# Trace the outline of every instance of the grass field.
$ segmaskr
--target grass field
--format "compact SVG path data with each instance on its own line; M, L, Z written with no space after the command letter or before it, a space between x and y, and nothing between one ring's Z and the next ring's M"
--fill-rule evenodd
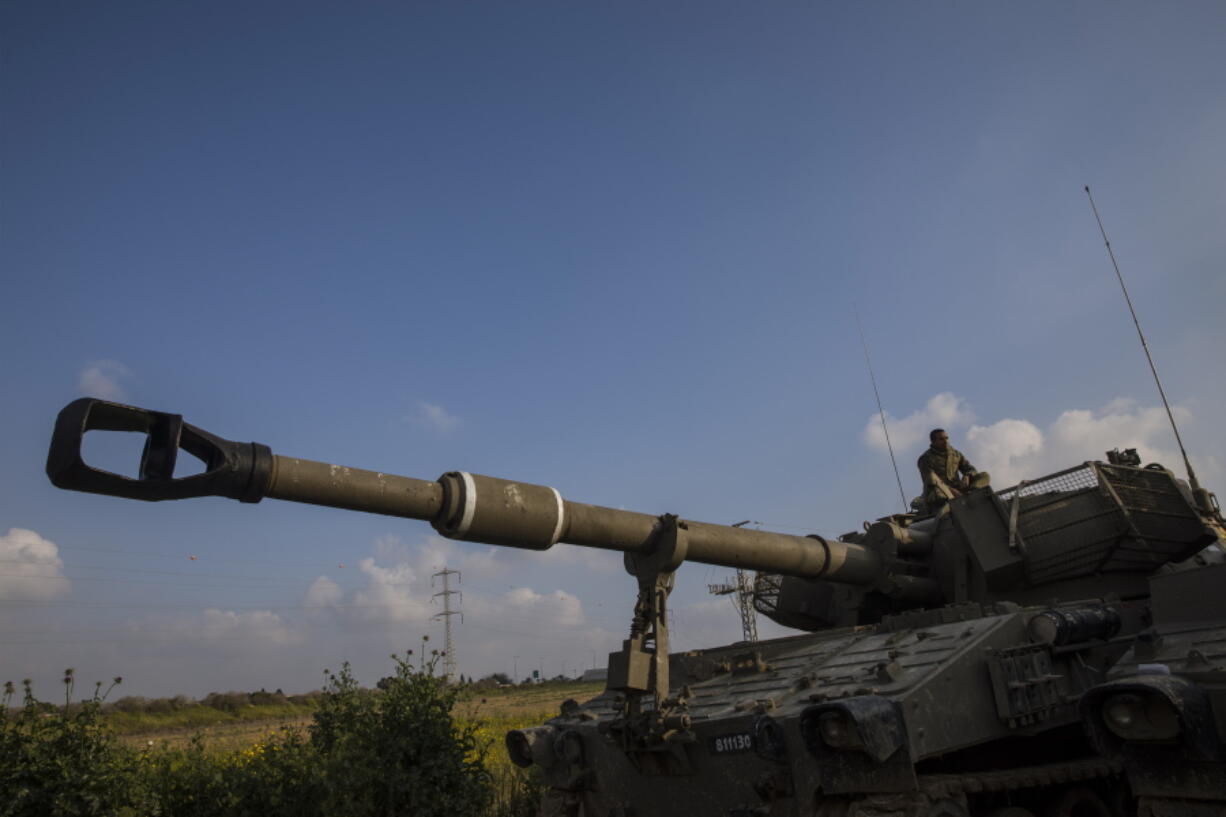
M221 752L242 749L260 742L283 727L304 728L311 722L314 707L289 704L249 705L230 712L203 706L194 706L170 712L154 713L113 712L106 715L106 721L125 744L140 747L156 746L183 747L198 735L208 749ZM538 685L463 691L453 710L454 717L461 722L478 722L482 739L491 743L491 761L503 756L499 746L507 730L540 723L558 714L561 703L570 697L582 703L603 691L603 682L551 682Z
M600 694L603 690L603 681L583 683L577 682L549 682L544 684L497 688L489 690L466 690L457 703L453 713L458 717L470 720L491 717L502 717L544 713L546 718L557 716L562 702L568 699L584 702Z

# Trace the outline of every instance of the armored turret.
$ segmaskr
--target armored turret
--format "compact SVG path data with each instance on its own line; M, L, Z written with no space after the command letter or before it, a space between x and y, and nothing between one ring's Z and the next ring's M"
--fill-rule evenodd
M1221 538L1220 515L1212 494L1195 492L1161 465L1141 466L1135 450L1108 452L1108 462L1089 462L997 492L983 487L953 500L939 516L911 514L888 516L840 537L840 541L865 547L891 568L876 584L850 585L824 579L759 575L755 590L755 608L783 625L808 630L872 623L915 606L917 594L900 591L898 576L908 576L912 587L923 581L930 606L964 602L1038 604L1050 598L1081 598L1109 592L1122 597L1148 596L1148 577L1164 565L1184 561Z

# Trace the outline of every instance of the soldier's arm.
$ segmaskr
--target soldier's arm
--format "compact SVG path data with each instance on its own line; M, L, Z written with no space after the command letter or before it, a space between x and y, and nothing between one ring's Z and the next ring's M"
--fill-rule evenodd
M927 456L922 456L918 463L919 468L923 482L923 493L926 498L932 494L943 497L947 500L960 495L959 491L947 483L943 476L927 462Z
M962 474L969 476L975 475L978 471L969 461L967 458L960 453L959 469Z

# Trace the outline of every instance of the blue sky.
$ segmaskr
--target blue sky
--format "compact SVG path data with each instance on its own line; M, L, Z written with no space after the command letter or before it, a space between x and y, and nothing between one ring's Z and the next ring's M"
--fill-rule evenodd
M84 393L174 412L221 436L258 440L285 454L429 478L454 468L552 485L574 500L729 524L747 518L784 532L845 532L900 505L888 458L874 432L875 407L852 310L860 310L908 493L919 492L913 462L933 424L1005 484L1131 446L1176 467L1175 447L1081 186L1091 184L1202 481L1220 491L1226 472L1221 428L1226 177L1226 10L1218 3L615 3L5 3L0 8L0 253L6 318L0 325L6 404L0 463L0 676L34 678L47 695L65 665L86 679L124 675L130 695L319 685L321 669L349 659L366 683L388 671L387 653L439 635L429 575L445 565L463 570L465 619L456 634L461 673L577 671L618 647L631 613L633 585L615 557L560 546L541 556L440 541L426 524L269 502L250 507L220 499L148 505L54 490L41 473L52 420L62 404ZM674 643L684 649L738 638L733 606L705 591L727 572L690 564L678 580ZM89 441L100 463L133 469L136 452Z

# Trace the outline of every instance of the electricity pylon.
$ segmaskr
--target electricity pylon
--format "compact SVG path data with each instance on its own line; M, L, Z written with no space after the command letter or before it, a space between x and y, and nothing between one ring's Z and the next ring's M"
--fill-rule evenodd
M758 637L756 623L756 612L753 606L753 591L754 581L747 571L737 569L735 584L726 583L708 585L710 593L716 595L731 595L740 616L744 642L758 642Z
M747 642L758 642L758 637L756 623L756 611L753 606L753 599L754 579L745 571L738 568L736 575L736 584L708 584L709 593L716 595L732 595L732 599L741 619L742 626L743 640ZM748 519L734 524L731 527L741 527L747 524L760 524Z
M451 575L457 575L457 582L461 581L460 572L445 568L441 571L432 575L432 587L435 579L441 575L443 588L442 592L433 594L435 598L442 596L444 608L442 612L435 614L433 618L443 617L445 632L443 660L444 675L448 683L455 684L458 680L456 659L454 650L451 617L459 614L463 623L463 615L460 610L451 608L451 595L460 595L459 601L462 605L462 592L451 589L449 579Z

